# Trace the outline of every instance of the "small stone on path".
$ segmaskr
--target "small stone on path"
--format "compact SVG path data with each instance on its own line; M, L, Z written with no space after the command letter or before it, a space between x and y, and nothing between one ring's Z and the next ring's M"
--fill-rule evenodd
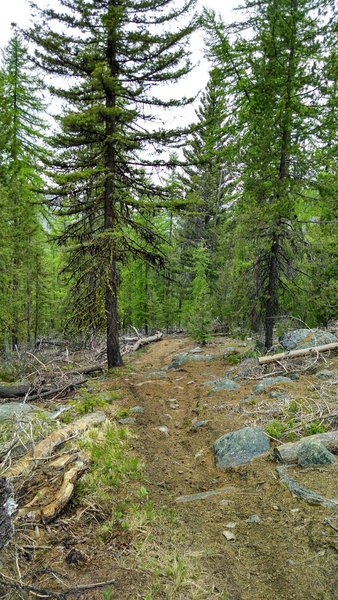
M250 523L257 524L261 523L261 517L258 517L260 516L255 514L253 515L252 515L246 519L245 518L245 522Z
M214 496L221 495L225 493L230 493L236 491L235 487L228 486L226 487L220 488L203 492L187 495L179 496L175 501L179 503L186 503L195 501L204 500Z
M167 426L160 426L156 429L162 433L163 433L167 435L169 434L169 430Z
M226 377L224 377L224 378L218 381L214 386L211 391L215 392L223 390L232 391L238 390L240 386L235 382L231 380Z
M236 539L236 537L233 532L226 530L223 531L223 536L225 537L227 541L235 541Z
M191 431L196 431L200 428L204 427L205 426L209 423L209 420L204 420L202 421L198 421L192 424L191 429Z
M127 418L122 418L118 420L119 423L123 425L134 424L136 423L136 419L133 417L125 417Z
M144 408L140 406L135 406L130 409L130 411L131 413L136 414L142 414L144 412Z

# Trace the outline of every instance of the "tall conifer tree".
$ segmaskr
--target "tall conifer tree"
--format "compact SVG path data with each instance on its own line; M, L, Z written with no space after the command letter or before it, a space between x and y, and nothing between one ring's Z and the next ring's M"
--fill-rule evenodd
M282 294L288 294L295 278L296 255L301 253L302 232L297 219L296 204L299 197L318 187L319 168L315 161L316 147L322 143L320 127L324 99L320 97L323 65L327 62L329 33L332 29L333 0L263 0L259 2L246 0L243 7L249 16L246 20L227 27L217 22L212 14L207 15L212 51L233 101L232 123L236 132L235 143L239 177L237 183L238 211L243 232L243 222L246 222L245 236L253 239L250 260L254 277L259 319L264 323L265 345L268 349L272 345L274 320L278 316Z
M37 190L42 187L42 165L46 155L44 140L44 123L41 116L45 108L40 94L41 82L29 63L27 50L20 36L16 32L10 40L3 53L3 70L1 79L2 95L0 110L1 131L0 136L0 206L2 221L2 241L0 245L1 271L2 284L0 288L1 305L7 308L1 311L2 330L3 334L0 340L5 346L10 336L13 349L23 340L30 341L33 332L39 332L41 323L34 322L35 308L36 303L44 304L41 293L42 279L41 266L43 259L46 236L43 226L43 211L41 207L41 200Z
M146 215L153 209L154 197L161 197L163 190L144 177L144 170L164 164L159 153L161 149L178 140L183 132L159 127L154 122L154 109L184 106L188 99L164 99L155 95L157 86L174 83L191 70L186 43L195 26L193 12L195 0L83 0L59 0L57 9L40 9L33 3L37 17L36 24L29 33L30 39L36 43L35 61L49 74L64 77L67 83L53 88L54 93L68 103L61 121L61 130L54 141L58 152L54 194L60 213L67 215L70 220L62 241L71 246L70 266L77 289L84 282L86 290L81 292L83 316L92 298L105 309L108 367L122 365L119 347L117 299L119 262L131 254L152 263L161 260L160 241ZM80 265L80 274L75 273Z
M182 237L185 243L195 248L203 241L210 252L215 251L217 224L224 199L224 184L226 177L226 147L227 133L225 128L226 116L226 102L223 87L221 83L218 70L210 71L210 78L196 114L198 121L190 142L184 150L184 154L187 164L184 170L183 180L190 213L183 221Z

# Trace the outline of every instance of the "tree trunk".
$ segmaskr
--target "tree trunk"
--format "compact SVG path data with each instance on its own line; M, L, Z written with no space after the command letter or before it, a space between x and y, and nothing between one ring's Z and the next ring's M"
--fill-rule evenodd
M148 303L148 279L149 267L147 262L145 265L145 293L144 314L144 327L145 335L147 336L149 332L148 319L148 314L149 310Z
M109 284L106 284L106 303L105 301L106 314L107 350L107 355L108 369L114 367L123 365L122 357L120 352L119 339L118 309L117 304L117 292L118 288L117 279L117 269L115 260L112 257L110 268L110 279Z
M277 285L278 287L278 261L279 239L275 232L273 235L268 267L268 280L267 297L265 309L265 345L266 349L270 349L273 344L273 336L274 318L276 314L278 306Z
M115 246L115 241L112 236L116 225L116 217L115 208L116 198L115 181L116 165L115 148L113 139L115 131L115 117L112 110L116 105L116 96L109 82L105 88L107 114L105 127L106 131L106 140L105 163L106 171L104 201L104 229L108 234L106 242L109 246L110 250L107 277L105 284L105 299L106 321L107 343L107 355L108 369L114 367L123 365L119 344L119 331L117 297L118 285L118 279ZM118 73L118 64L116 58L116 44L113 27L107 41L106 55L109 66L111 78L115 78ZM110 0L109 5L113 4Z

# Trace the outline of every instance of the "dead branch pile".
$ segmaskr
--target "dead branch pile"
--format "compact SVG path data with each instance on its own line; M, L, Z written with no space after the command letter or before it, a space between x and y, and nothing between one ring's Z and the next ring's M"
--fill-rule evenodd
M0 398L5 399L21 398L26 402L31 402L43 399L55 399L63 397L75 388L83 385L87 380L87 376L94 376L104 371L106 365L102 361L106 352L102 351L94 355L95 361L102 360L91 364L87 364L93 359L93 350L89 353L84 351L79 355L71 355L66 347L63 353L52 353L50 348L47 353L33 354L27 351L26 356L25 370L29 369L30 373L26 378L26 382L13 385L0 385ZM163 338L163 334L159 332L153 336L145 337L138 336L121 340L122 356L131 353L148 344L158 341ZM81 364L84 360L88 362L85 366ZM74 364L78 366L74 369ZM69 368L73 364L73 368Z

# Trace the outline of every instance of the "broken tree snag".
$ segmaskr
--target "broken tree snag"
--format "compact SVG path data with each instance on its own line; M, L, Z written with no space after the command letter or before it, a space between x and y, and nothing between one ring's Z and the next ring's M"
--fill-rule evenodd
M317 355L319 353L338 349L338 342L334 342L326 345L293 350L268 356L258 358L259 364L264 364L279 361L283 359L291 358L313 354Z
M138 340L136 342L128 351L134 352L140 348L151 343L159 341L163 339L163 334L162 332L158 332L157 334L145 338L141 338Z
M90 465L90 459L83 451L76 454L70 455L64 455L48 463L48 479L52 480L59 475L59 482L57 485L48 483L39 489L37 493L32 500L19 510L18 518L24 517L28 512L30 517L35 520L41 520L46 523L51 522L62 510L67 505L73 494L76 482ZM64 468L64 472L60 471Z
M13 493L12 488L9 482L4 477L0 477L0 550L6 546L11 539L13 535L14 531L12 520L13 515L16 512L17 506L13 498Z
M106 415L102 412L88 414L61 429L54 431L50 435L35 446L33 455L31 454L23 456L14 466L7 470L6 477L11 478L23 476L27 476L35 467L37 462L41 461L41 459L50 459L54 449L72 438L76 437L86 430L103 422L106 420Z
M337 454L338 452L338 430L333 430L335 431L326 432L313 435L302 438L296 442L292 442L280 445L274 448L274 454L278 461L288 464L298 464L298 452L299 448L304 441L315 440L322 443L330 452Z

